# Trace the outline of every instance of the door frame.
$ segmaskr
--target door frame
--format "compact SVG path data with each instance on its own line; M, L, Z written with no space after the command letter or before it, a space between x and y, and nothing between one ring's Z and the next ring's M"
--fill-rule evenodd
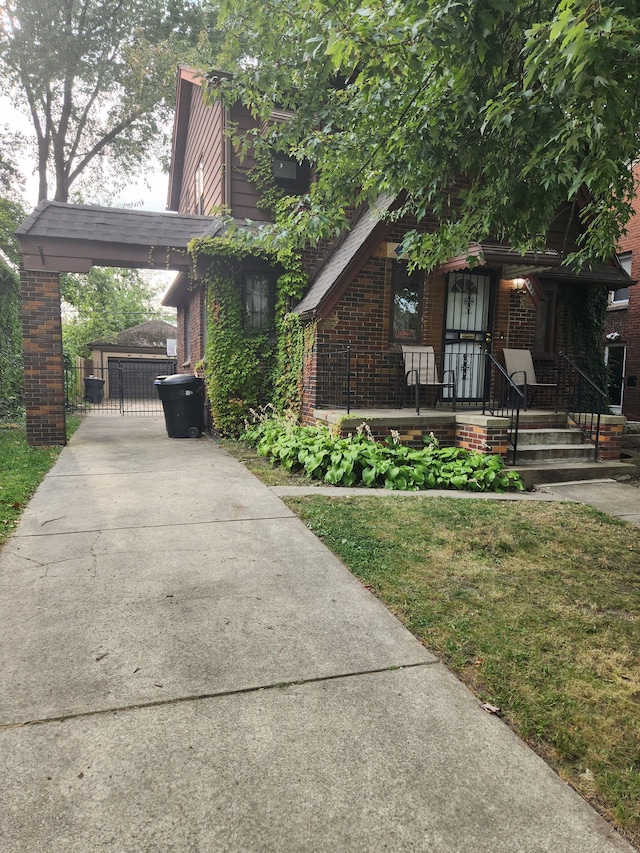
M621 415L623 410L624 402L624 394L626 367L627 355L627 345L624 343L612 343L605 346L605 364L609 369L609 356L610 350L615 349L623 350L622 369L620 379L620 403L610 405L610 409L613 414ZM609 382L608 387L612 384Z
M473 270L469 269L462 269L447 273L445 279L442 349L444 362L442 367L446 370L447 350L457 344L463 346L467 344L469 348L475 349L474 355L480 356L480 353L492 352L499 276L497 270L480 267ZM456 278L463 277L473 278L475 276L489 277L489 294L487 310L486 328L473 330L448 328L447 320L450 291L450 285ZM479 402L488 399L490 391L491 372L489 360L485 360L484 377L479 379L476 384L479 393L475 396L457 396L458 400L469 402ZM464 364L470 353L459 352Z

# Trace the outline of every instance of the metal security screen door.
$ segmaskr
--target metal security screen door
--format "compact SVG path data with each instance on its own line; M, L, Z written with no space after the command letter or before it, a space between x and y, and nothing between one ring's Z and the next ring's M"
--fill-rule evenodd
M490 346L493 327L493 313L495 298L495 276L489 272L458 271L447 275L443 370L453 370L455 374L456 398L460 400L477 401L485 399L488 374L483 353ZM445 398L453 395L452 389L444 389Z
M610 407L612 412L616 414L622 414L624 391L624 380L626 361L626 346L622 345L616 346L607 346L605 349L605 362L607 365L609 373L609 384L608 391L611 404Z

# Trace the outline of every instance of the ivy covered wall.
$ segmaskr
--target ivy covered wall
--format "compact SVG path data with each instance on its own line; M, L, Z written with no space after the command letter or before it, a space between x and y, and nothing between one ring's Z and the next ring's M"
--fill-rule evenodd
M304 332L300 318L289 309L299 300L306 282L299 258L291 252L269 253L247 242L246 236L231 235L221 238L205 238L194 241L189 248L195 263L206 261L207 271L204 280L207 296L207 341L203 369L214 427L223 435L235 436L241 433L253 410L270 403L280 413L290 413L299 418L302 401L302 379ZM248 266L277 272L274 310L268 326L259 330L249 330L242 295L242 274Z

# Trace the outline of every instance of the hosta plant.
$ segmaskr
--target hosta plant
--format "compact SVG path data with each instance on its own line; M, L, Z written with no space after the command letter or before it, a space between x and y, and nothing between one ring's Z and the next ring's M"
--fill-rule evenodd
M283 418L257 415L254 423L247 424L243 439L255 447L259 454L293 472L302 472L312 479L335 485L380 488L414 491L428 489L450 489L499 492L524 489L522 482L517 472L507 470L501 456L471 452L460 448L441 447L433 435L425 437L422 449L402 445L396 433L382 442L374 440L366 424L346 437L335 435L328 427L300 426Z

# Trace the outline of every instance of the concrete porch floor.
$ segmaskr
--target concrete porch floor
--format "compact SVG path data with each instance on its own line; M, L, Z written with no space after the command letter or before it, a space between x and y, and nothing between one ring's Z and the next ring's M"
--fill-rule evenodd
M455 410L438 406L438 408L425 408L416 413L415 408L389 409L378 408L364 409L353 409L348 415L345 409L318 409L313 412L316 419L331 426L339 426L342 433L354 432L364 423L379 434L386 430L395 429L404 433L434 433L438 435L455 433L456 426L467 423L470 418L491 421L495 417L488 413L483 415L482 408L463 407ZM571 459L551 458L533 463L506 464L519 473L527 489L532 489L539 485L569 481L585 481L606 478L619 481L637 476L638 468L631 460L621 461L576 461ZM567 414L550 409L539 409L533 408L520 412L519 424L520 430L543 425L550 428L566 426Z
M483 415L482 407L460 406L454 411L451 407L439 406L435 408L421 408L418 414L414 407L392 408L353 408L348 415L345 408L326 408L314 410L314 417L318 420L331 424L339 424L345 427L353 425L354 429L364 421L371 425L392 426L396 424L405 424L410 421L421 424L459 422L469 415ZM549 409L530 409L520 412L520 424L532 423L543 419L564 417L564 413ZM488 410L486 416L493 417Z

